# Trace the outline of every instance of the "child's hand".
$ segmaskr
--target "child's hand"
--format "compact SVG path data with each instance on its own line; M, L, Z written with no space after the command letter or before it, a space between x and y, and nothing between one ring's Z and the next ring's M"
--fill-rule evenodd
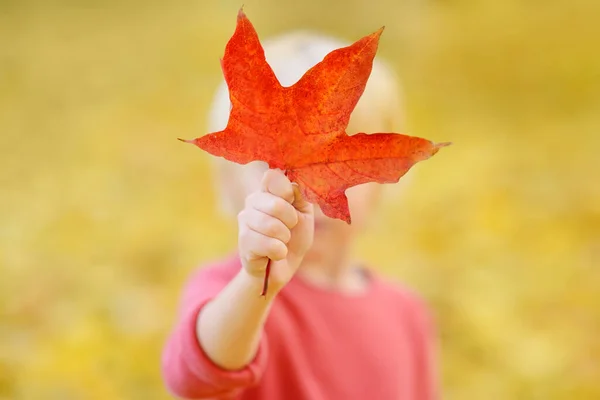
M302 197L296 185L291 183L287 177L279 170L268 170L263 177L260 190L251 194L246 198L245 207L238 215L239 233L239 252L244 270L252 277L257 278L261 281L264 277L268 259L272 260L269 283L269 289L279 290L290 281L298 268L305 254L312 244L314 232L314 219L313 206Z

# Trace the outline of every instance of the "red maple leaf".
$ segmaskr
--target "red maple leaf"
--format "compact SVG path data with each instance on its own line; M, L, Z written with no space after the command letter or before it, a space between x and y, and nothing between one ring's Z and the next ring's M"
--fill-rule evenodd
M360 133L350 136L345 131L352 113L366 86L383 28L346 47L331 52L319 63L306 72L297 83L289 87L283 87L266 61L264 52L255 29L241 9L234 34L227 44L221 65L228 88L232 107L227 126L223 131L208 134L189 142L212 154L240 164L263 160L272 168L282 169L291 181L297 183L302 194L308 201L318 204L325 215L351 223L351 219L345 189L367 182L396 183L415 163L429 158L448 143L433 144L430 140L393 133Z

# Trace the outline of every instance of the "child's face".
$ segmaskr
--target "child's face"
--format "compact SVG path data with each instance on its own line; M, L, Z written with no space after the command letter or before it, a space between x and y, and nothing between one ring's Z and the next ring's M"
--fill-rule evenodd
M315 229L313 246L304 259L306 263L337 265L346 262L351 250L351 246L357 234L365 228L373 217L373 211L377 206L383 184L369 183L346 189L352 222L351 226L343 221L324 216L319 207L315 205ZM403 123L398 87L393 73L383 64L375 62L369 81L361 98L353 111L346 132L392 132L401 130ZM220 177L220 183L233 201L232 209L243 207L244 197L260 188L261 178L268 167L265 162L253 162L242 167L241 172L237 168L234 175ZM223 122L228 110L225 105L229 105L225 87L223 86L221 112L219 122ZM279 71L289 71L289 67L295 63L284 58L278 61ZM214 125L215 131L225 128L224 124ZM274 49L275 54L280 50Z
M356 234L364 229L372 215L374 209L377 205L381 186L375 183L369 183L350 188L345 192L348 198L352 221L351 226L343 221L326 217L317 205L315 205L315 229L313 246L305 258L306 262L317 263L334 262L347 256ZM261 162L254 162L243 166L241 180L244 194L247 195L259 189L261 180L264 173L268 168L266 164Z

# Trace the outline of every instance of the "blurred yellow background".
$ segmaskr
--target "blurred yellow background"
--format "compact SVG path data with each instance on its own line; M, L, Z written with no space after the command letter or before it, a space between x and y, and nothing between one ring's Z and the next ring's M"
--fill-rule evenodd
M386 24L378 55L390 61L402 78L406 94L409 134L456 143L414 169L416 177L401 198L385 202L379 222L361 241L356 253L390 276L405 280L427 298L438 321L444 391L448 399L600 399L600 156L600 1L436 0L245 0L245 10L262 38L296 28L311 28L353 41ZM193 138L205 133L206 109L221 78L219 59L233 30L240 1L3 1L0 11L0 399L168 399L159 374L159 351L172 324L180 287L195 265L222 256L235 247L235 223L216 215L207 154L176 141L177 137Z

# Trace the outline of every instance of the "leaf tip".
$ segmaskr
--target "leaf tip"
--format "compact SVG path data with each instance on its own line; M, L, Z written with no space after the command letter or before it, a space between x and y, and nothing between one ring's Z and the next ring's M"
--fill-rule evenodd
M440 143L434 143L433 146L431 153L431 155L435 155L441 148L446 147L452 145L452 142L444 142Z
M380 37L385 29L385 26L383 26L373 33L370 35L378 40L379 40Z
M238 20L246 18L246 16L244 12L244 5L243 3L238 12L237 20L238 18Z
M341 218L340 219L347 223L349 225L351 225L351 216L349 212L345 215L341 216Z
M178 140L182 142L191 144L195 144L195 139L189 140L184 139L180 138L177 138Z

